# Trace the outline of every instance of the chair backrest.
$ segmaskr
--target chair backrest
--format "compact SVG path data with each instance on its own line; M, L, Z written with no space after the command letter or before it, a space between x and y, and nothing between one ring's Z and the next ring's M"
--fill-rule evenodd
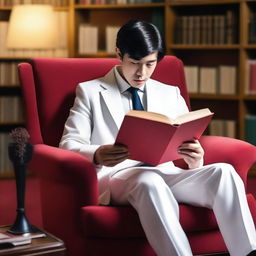
M69 58L58 58L56 59L42 58L31 59L30 63L21 63L18 67L25 108L26 124L27 129L31 137L31 142L35 144L39 143L43 143L54 146L57 146L62 135L64 124L68 116L75 97L75 88L79 82L86 81L103 76L115 65L120 62L114 58L85 58L81 59ZM183 64L179 59L173 56L166 56L157 66L152 78L171 85L179 86L181 93L185 99L190 108L189 101L185 82Z

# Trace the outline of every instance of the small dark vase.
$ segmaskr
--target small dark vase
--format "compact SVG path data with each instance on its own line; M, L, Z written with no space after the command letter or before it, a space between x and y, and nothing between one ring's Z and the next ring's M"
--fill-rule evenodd
M15 234L21 234L35 232L35 228L29 222L25 214L25 210L24 206L25 198L26 176L26 170L28 162L32 159L33 149L33 145L29 143L26 143L21 146L19 143L10 143L8 149L9 157L13 164L15 174L16 182L17 207L17 214L15 222L8 231Z

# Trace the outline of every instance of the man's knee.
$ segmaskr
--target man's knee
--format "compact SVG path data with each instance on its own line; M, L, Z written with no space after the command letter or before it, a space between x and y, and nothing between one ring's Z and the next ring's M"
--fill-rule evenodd
M157 188L164 185L165 183L163 179L159 174L152 171L147 171L140 173L136 178L135 184L134 184L137 188L142 190L145 191L149 191Z
M144 172L139 172L136 176L132 177L132 181L131 178L128 183L130 184L130 197L135 198L143 198L143 200L147 200L147 198L150 199L153 195L157 197L161 197L162 194L164 189L168 189L167 185L162 177L157 173L153 171L142 171Z
M241 178L236 171L232 165L227 163L217 163L213 165L213 166L212 172L213 180L217 180L219 184L223 182L226 183L226 182L236 184L240 186L243 186L243 182Z

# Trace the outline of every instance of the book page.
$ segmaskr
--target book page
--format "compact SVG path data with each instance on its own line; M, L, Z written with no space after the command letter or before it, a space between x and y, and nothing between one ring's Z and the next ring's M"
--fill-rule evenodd
M206 108L198 110L189 112L183 115L179 116L174 120L172 122L173 125L180 125L180 124L188 122L194 120L211 115L212 114L214 114L207 108Z
M157 113L153 112L143 111L136 110L132 110L125 115L135 117L146 119L159 122L170 124L172 123L172 119L162 114Z
M197 119L203 117L213 114L208 108L198 110L189 112L183 115L176 117L178 118L173 119L165 115L153 112L143 111L133 110L127 113L128 116L131 116L145 119L160 122L170 124L174 126L177 126L183 123Z

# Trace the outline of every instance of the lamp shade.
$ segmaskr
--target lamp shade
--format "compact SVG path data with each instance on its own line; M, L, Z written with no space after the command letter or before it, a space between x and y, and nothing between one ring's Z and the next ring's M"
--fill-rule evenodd
M55 48L57 43L57 36L56 19L54 11L52 6L46 5L15 5L12 10L8 31L7 42L7 47L10 48L36 49L44 49Z

